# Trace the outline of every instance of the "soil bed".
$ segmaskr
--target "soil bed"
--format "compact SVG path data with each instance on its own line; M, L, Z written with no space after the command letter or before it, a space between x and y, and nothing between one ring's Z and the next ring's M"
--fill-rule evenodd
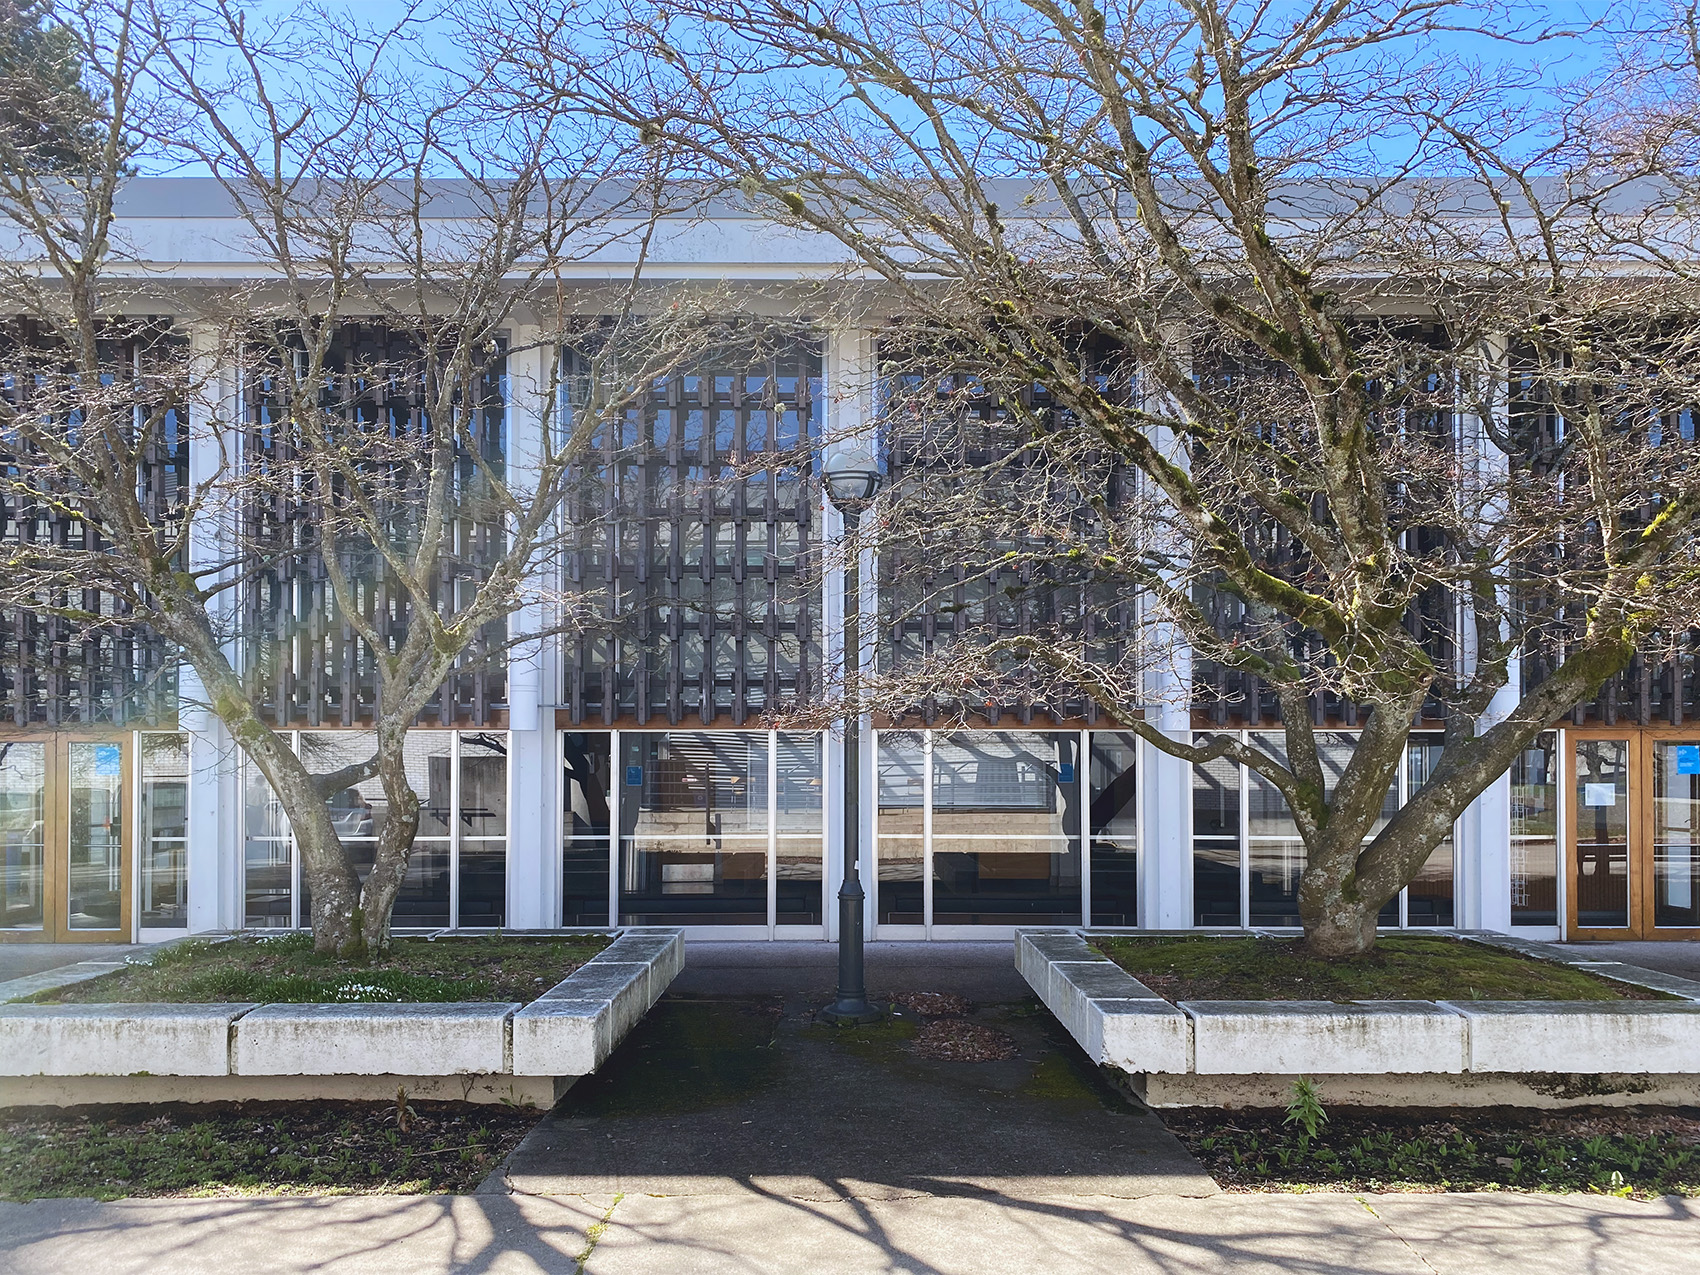
M72 1108L50 1112L0 1109L0 1199L21 1200L44 1197L202 1196L234 1194L405 1193L467 1192L475 1188L540 1118L541 1113L494 1105L426 1102L401 1104L319 1101L233 1104L159 1104Z
M149 964L129 966L112 974L27 999L39 1003L229 1002L302 1003L532 1001L596 955L611 941L601 935L548 938L488 937L396 940L389 954L363 963L313 952L311 935L294 934L184 944L159 952Z
M1351 960L1332 961L1303 955L1296 939L1198 937L1160 939L1102 938L1093 940L1098 949L1166 1000L1303 1000L1348 1002L1360 1000L1544 1000L1589 1001L1678 999L1652 990L1612 981L1574 968L1475 943L1437 936L1382 938L1367 956Z
M1596 1109L1541 1113L1502 1109L1413 1112L1336 1108L1311 1140L1280 1111L1169 1110L1158 1113L1223 1189L1242 1191L1585 1191L1646 1198L1662 1195L1700 1195L1700 1109Z

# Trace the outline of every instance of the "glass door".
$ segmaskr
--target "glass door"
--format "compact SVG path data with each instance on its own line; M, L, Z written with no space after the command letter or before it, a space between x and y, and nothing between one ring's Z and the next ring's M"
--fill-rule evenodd
M1580 939L1700 939L1700 737L1646 731L1620 737L1571 736L1566 839L1570 857L1569 932Z
M1632 937L1632 891L1638 883L1632 880L1631 863L1630 772L1631 740L1580 738L1574 744L1572 796L1573 931L1580 937Z
M127 941L131 935L130 749L128 737L97 739L46 736L0 743L0 941Z

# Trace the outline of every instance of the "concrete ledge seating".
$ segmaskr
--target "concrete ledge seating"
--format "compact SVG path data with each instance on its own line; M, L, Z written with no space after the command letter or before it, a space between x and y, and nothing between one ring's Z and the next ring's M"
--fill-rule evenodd
M592 1073L662 994L683 967L683 937L677 928L623 931L608 947L529 1006L511 1003L197 1004L0 1004L0 1077L435 1077L512 1076L574 1078Z
M1700 985L1663 976L1640 979L1636 968L1620 965L1599 972L1687 997L1685 1001L1559 1002L1546 1001L1208 1002L1167 1003L1090 944L1091 931L1022 928L1014 939L1016 968L1094 1062L1135 1076L1258 1077L1300 1076L1391 1077L1606 1075L1615 1076L1700 1077ZM1538 956L1528 943L1505 944Z

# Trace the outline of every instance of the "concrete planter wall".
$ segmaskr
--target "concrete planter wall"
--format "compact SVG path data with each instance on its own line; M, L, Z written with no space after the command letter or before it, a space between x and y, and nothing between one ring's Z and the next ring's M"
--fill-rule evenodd
M1094 1061L1137 1078L1136 1090L1154 1105L1282 1100L1293 1076L1327 1077L1333 1101L1456 1103L1463 1106L1528 1101L1551 1106L1573 1101L1694 1101L1700 1097L1700 985L1664 976L1650 977L1646 984L1690 998L1685 1002L1358 1002L1184 1002L1171 1006L1088 943L1089 931L1018 930L1015 942L1016 968ZM1631 966L1615 966L1611 977L1639 983Z
M177 1101L200 1096L190 1080L161 1084L171 1078L224 1078L201 1083L208 1099L279 1094L350 1097L364 1088L392 1094L399 1079L412 1091L452 1092L455 1077L465 1097L550 1102L572 1080L596 1070L684 967L681 930L630 930L534 1003L190 1004L0 1005L0 1078L0 1104L77 1101L74 1078L123 1077L141 1099L154 1092ZM89 1101L115 1101L124 1087L111 1082L90 1089ZM502 1077L517 1078L513 1084L489 1083ZM289 1079L281 1088L263 1083Z

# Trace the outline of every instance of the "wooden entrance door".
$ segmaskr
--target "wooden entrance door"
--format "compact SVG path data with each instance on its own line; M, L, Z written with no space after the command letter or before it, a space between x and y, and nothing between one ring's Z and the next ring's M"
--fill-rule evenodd
M41 734L0 740L0 941L123 942L132 935L131 736Z
M1566 837L1569 867L1568 932L1579 939L1700 939L1700 732L1689 728L1566 735Z

